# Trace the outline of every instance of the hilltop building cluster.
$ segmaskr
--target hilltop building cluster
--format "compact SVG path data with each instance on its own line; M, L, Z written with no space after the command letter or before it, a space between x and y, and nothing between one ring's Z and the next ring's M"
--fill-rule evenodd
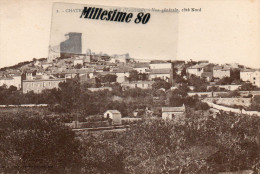
M85 54L82 54L82 44L81 33L72 32L65 35L67 40L61 42L60 45L49 47L49 58L35 59L30 62L19 63L17 66L2 68L0 71L0 86L5 85L8 87L13 86L25 93L32 91L35 93L40 93L45 89L59 88L59 83L78 77L81 83L88 83L90 89L96 88L98 82L102 82L101 78L108 78L109 76L115 78L108 82L119 82L123 89L132 88L138 88L147 89L151 88L155 80L161 79L169 83L174 87L176 83L173 78L174 74L180 75L186 79L193 75L204 79L214 86L216 82L225 77L238 76L243 82L249 82L258 87L260 87L260 70L247 68L238 64L227 64L221 65L210 63L207 61L190 61L154 60L143 60L131 58L128 53L120 55L115 54L111 55L101 53L97 54L88 49ZM136 74L137 78L131 79L131 73ZM232 90L233 86L226 89ZM97 87L102 89L102 85Z

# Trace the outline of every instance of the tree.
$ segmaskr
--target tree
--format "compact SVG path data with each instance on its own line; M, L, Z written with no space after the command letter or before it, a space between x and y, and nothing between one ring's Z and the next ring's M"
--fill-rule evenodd
M223 77L223 78L219 80L216 84L221 85L229 85L234 81L229 77Z
M139 75L137 71L135 69L134 71L130 71L129 76L128 80L129 78L129 81L138 81L139 79Z
M75 69L81 69L83 67L82 64L76 64L75 67Z
M170 89L171 85L171 84L162 79L153 79L156 81L152 84L152 88L156 90L161 89L162 88L166 90Z
M252 100L251 107L250 105L250 110L257 111L259 111L260 113L260 96L254 96Z
M257 87L251 83L246 82L242 84L240 88L241 91L251 91L256 89Z
M187 75L186 72L186 68L183 68L181 72L181 75L182 77Z
M109 83L116 82L117 76L118 75L110 74L106 74L106 75L101 77L101 82L104 83Z
M79 142L76 138L76 134L71 130L60 123L58 117L50 117L29 113L22 113L1 116L0 127L3 128L0 137L0 154L1 166L6 166L0 169L1 172L6 173L51 173L56 170L59 173L64 173L67 169L72 170L80 162L79 147Z
M206 82L206 80L196 76L192 74L188 80L188 84L192 86L194 86L194 91L202 92L207 91L207 88L208 82Z
M9 91L12 92L17 90L17 87L12 85L9 87Z

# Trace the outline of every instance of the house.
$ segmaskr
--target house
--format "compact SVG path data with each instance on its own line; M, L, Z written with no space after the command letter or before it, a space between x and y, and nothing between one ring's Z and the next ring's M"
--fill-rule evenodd
M46 63L42 63L41 65L43 69L47 69L49 67L53 65L53 64L49 62L44 62Z
M27 70L25 74L26 78L26 80L33 80L36 74L36 70Z
M21 75L17 74L11 76L9 75L4 75L1 77L0 78L0 86L5 85L9 88L10 86L14 86L17 87L18 90L22 89L21 88L22 79L21 81Z
M119 83L121 83L126 82L130 74L130 71L133 69L126 67L121 67L117 69L114 69L113 72L114 73L118 76L117 77L116 81Z
M116 55L111 56L116 59L115 60L116 62L120 62L125 64L131 60L129 57L129 55L127 52L126 54Z
M94 69L90 69L91 68L87 69L72 69L63 71L62 74L64 74L66 79L71 79L76 77L77 76L82 77L80 76L87 75L88 75L89 78L92 78L94 73Z
M154 81L138 81L136 82L127 82L121 83L122 89L124 90L132 88L136 88L147 89L151 89L152 87L152 83L153 85Z
M242 70L240 72L240 77L242 81L249 82L258 87L260 87L260 70L246 69Z
M233 84L229 85L211 85L207 86L207 89L209 89L213 87L219 88L219 89L232 91L237 90L242 86L240 85Z
M213 69L213 77L216 78L222 79L222 78L226 77L230 77L231 71L230 67L222 66L214 66Z
M136 64L135 64L133 69L137 71L139 73L147 73L147 71L149 68L149 63L138 63Z
M76 66L77 64L82 65L83 65L84 61L83 58L77 58L73 60L73 65Z
M187 67L187 72L189 75L193 75L191 74L201 77L202 75L202 73L207 72L212 72L213 65L209 63L200 63L202 64L197 64L188 68Z
M151 69L150 73L149 74L149 80L154 80L152 79L159 78L165 80L166 80L168 83L171 77L171 69Z
M150 64L150 69L171 69L172 67L172 63L166 62L153 62L151 63Z
M46 79L30 80L24 80L22 84L23 93L27 93L31 91L33 91L35 93L41 93L43 90L48 89L59 88L59 83L64 82L65 82L65 78L59 78L55 79Z
M201 75L201 77L207 80L208 82L212 80L213 78L213 73L211 72L203 72Z
M183 116L185 112L185 107L184 105L180 107L162 107L162 119L167 120L172 120L172 119L176 120L180 120Z
M122 116L120 112L117 110L107 110L104 114L104 118L109 119L113 120L112 121L112 124L115 125L121 124L122 123L121 120Z

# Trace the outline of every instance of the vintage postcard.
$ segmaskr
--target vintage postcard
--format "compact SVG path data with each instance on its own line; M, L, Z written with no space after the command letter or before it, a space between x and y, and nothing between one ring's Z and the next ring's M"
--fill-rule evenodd
M0 0L0 173L63 173L156 174L160 173L177 174L205 173L232 174L260 174L260 21L260 0L216 1L199 0L195 1L129 1L37 0Z

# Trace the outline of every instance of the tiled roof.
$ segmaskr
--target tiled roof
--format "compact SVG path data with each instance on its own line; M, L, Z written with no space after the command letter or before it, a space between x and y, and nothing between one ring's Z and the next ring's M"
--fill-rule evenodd
M119 73L123 73L132 71L133 69L129 67L121 67L117 69L112 70L114 71L112 72Z
M0 77L0 80L12 80L14 78L10 77Z
M230 70L230 67L224 66L215 66L214 65L213 70Z
M58 78L54 79L39 79L35 80L37 79L33 80L23 80L23 82L32 82L45 81L64 81L67 79L63 78Z
M81 74L94 72L94 70L92 69L69 69L71 70L66 70L62 71L62 73L69 74L74 74L81 73Z
M149 67L149 63L137 63L139 64L135 64L134 67L135 68L148 68Z
M253 69L244 69L240 71L243 72L254 72L258 70Z
M203 68L208 65L210 64L208 63L199 63L201 64L197 64L188 68L189 69L194 69Z
M118 110L107 110L106 112L116 113L119 114L117 113L121 114Z
M151 69L150 74L170 74L171 70L172 69Z
M122 85L135 84L152 84L155 82L153 81L138 81L134 82L126 82L122 83Z

